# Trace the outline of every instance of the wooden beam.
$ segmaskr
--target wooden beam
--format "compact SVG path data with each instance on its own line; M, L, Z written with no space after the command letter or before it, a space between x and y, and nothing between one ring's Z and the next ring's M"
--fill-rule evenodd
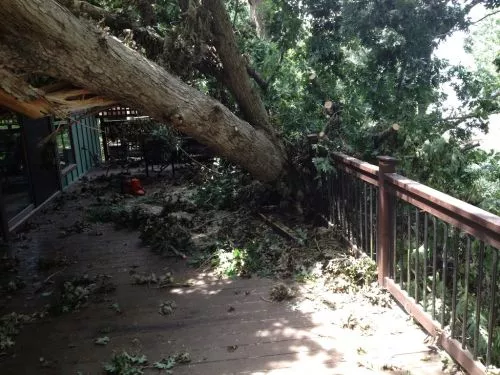
M25 115L31 118L35 119L45 117L51 113L50 105L49 103L38 100L30 102L24 102L20 101L16 98L0 88L0 105L5 107L11 110Z
M37 89L28 84L21 78L17 76L8 70L0 68L0 105L34 119L41 118L50 115L54 115L58 117L67 117L70 113L80 111L92 109L97 107L104 108L117 104L115 100L108 99L104 97L95 95L85 89L74 88L67 84L62 82Z
M69 113L79 111L100 107L107 107L118 104L115 100L108 99L104 97L92 94L91 92L85 89L79 89L73 88L71 89L65 89L45 94L45 98L54 106L56 106L61 110Z
M38 90L27 83L21 78L6 69L0 68L0 104L8 108L17 112L22 113L32 118L38 118L46 116L52 112L51 105L43 98L43 94Z

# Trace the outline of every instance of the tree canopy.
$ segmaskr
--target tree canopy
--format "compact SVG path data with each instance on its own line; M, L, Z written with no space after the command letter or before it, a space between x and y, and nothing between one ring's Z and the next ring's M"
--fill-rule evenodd
M498 18L494 14L500 5L498 0L439 1L433 0L248 0L57 0L82 19L97 25L104 34L111 34L192 87L212 97L270 140L280 150L286 145L295 145L304 134L319 132L321 153L313 160L321 173L331 171L327 152L341 150L369 161L384 153L399 158L401 167L407 175L477 204L486 199L477 184L479 174L491 182L498 171L498 156L478 150L472 138L476 131L488 131L489 116L500 111L498 71L493 68L498 62ZM453 65L435 55L435 49L455 31L467 31L475 22L469 18L470 10L481 5L491 13L479 21L484 27L476 28L490 48L471 39L466 47L478 58L478 69ZM446 106L444 85L452 86L461 105L459 110L450 111ZM482 165L488 165L492 172L486 176ZM234 147L224 155L239 152ZM234 162L245 158L232 157Z

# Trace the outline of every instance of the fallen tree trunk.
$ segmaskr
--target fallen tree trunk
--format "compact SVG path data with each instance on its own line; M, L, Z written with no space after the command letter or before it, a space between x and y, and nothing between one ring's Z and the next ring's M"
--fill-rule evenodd
M213 40L217 53L221 60L223 69L223 82L229 89L236 99L246 120L259 129L263 129L271 135L275 134L269 122L268 115L261 98L256 90L252 85L247 69L248 64L238 50L236 39L232 30L232 25L223 3L221 0L203 0L202 4L208 9L212 17L212 26Z
M283 144L275 139L271 140L267 132L256 129L236 116L220 103L184 83L141 55L87 22L81 21L68 10L53 0L3 0L0 15L6 22L0 23L0 67L7 69L24 69L30 72L42 73L71 83L138 109L156 119L169 124L210 147L213 151L245 168L255 177L264 181L274 181L284 174L286 159Z

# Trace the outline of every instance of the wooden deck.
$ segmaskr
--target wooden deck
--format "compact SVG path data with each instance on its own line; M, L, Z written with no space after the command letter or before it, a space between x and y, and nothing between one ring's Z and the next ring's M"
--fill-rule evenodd
M173 373L177 375L244 374L388 374L442 374L439 354L430 354L424 341L426 334L408 320L407 316L397 307L390 309L371 306L352 295L337 295L336 309L315 301L306 287L302 287L300 297L290 302L268 303L268 294L274 280L256 278L232 280L221 280L187 267L185 261L161 258L141 246L135 233L114 230L108 225L58 239L57 225L73 223L79 213L78 202L71 202L63 212L37 216L39 227L28 234L29 238L16 244L24 261L23 272L25 277L43 279L48 275L38 273L33 265L39 255L61 251L76 262L65 268L54 279L83 273L109 275L118 288L97 303L92 303L81 311L44 319L22 329L13 352L0 358L0 374L103 374L102 364L110 359L114 351L145 354L151 363L182 351L190 352L192 362L174 367ZM192 281L193 286L173 289L133 285L129 271L162 273L166 267L173 270L176 282ZM49 297L43 297L29 285L20 296L1 308L2 314L12 311L32 311L48 302ZM167 299L175 301L177 308L172 315L165 316L158 313L159 304ZM105 335L111 339L108 345L100 346L94 344L95 338ZM109 305L118 302L123 313L118 315ZM350 318L359 321L355 328L345 327ZM158 370L146 369L145 373L157 374Z

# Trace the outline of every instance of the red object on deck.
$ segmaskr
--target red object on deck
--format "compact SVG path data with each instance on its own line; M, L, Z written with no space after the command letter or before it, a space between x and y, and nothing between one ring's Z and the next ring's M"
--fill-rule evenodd
M141 184L140 180L136 178L132 178L130 181L131 194L138 195L145 195L145 193L144 189Z

